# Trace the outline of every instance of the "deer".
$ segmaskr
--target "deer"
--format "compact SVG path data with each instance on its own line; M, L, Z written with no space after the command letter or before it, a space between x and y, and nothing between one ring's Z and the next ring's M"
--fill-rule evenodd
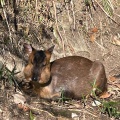
M91 61L91 60L84 57L78 56L69 56L57 59L51 62L50 61L55 45L51 47L46 50L38 50L34 48L31 44L24 43L23 47L25 52L28 56L28 64L25 66L24 71L24 75L27 82L28 80L31 85L34 92L38 94L41 98L50 99L55 99L60 98L62 94L67 98L76 99L80 99L84 96L91 95L94 91L95 95L99 96L106 92L107 90L107 80L104 66L101 62L97 61Z

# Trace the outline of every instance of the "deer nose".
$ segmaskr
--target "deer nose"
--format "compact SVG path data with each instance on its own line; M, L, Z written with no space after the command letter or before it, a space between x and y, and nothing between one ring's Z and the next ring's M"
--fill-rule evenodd
M35 77L34 76L33 81L37 81L37 78Z
M38 81L39 79L39 77L33 77L32 80L34 81Z

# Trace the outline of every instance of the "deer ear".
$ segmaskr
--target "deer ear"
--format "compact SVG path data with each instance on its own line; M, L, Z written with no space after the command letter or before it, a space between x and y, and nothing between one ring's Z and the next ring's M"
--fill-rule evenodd
M51 55L55 46L54 44L53 46L48 49L47 51L48 51Z
M24 43L23 48L24 46L24 50L26 54L30 55L30 53L33 53L31 52L35 50L32 46L31 44Z
M45 60L47 64L50 62L50 59L53 52L53 50L55 46L54 44L53 46L49 48L49 49L45 51L46 56L46 60Z

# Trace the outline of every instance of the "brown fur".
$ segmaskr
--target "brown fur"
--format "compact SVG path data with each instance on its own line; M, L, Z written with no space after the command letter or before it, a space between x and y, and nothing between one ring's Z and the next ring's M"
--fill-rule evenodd
M27 81L28 80L29 82L29 80L32 76L32 70L31 72L33 65L32 64L28 64L25 68L24 70L24 74Z
M77 56L71 56L58 59L50 63L50 60L52 52L54 47L52 47L47 50L42 52L45 53L45 59L41 62L45 65L44 66L40 68L40 73L39 71L40 79L37 80L39 81L34 81L33 79L31 82L34 90L40 97L45 98L51 99L52 98L56 98L60 97L62 92L63 92L66 97L71 98L76 98L78 99L82 97L90 94L93 92L95 92L97 96L98 95L102 94L103 92L107 91L107 80L103 64L97 61L94 62L90 60L83 57ZM30 77L32 79L32 65L31 61L33 61L35 53L38 50L34 50L30 53L29 54L29 61L28 65L27 65L24 70L26 80L27 79ZM27 48L31 48L29 44Z

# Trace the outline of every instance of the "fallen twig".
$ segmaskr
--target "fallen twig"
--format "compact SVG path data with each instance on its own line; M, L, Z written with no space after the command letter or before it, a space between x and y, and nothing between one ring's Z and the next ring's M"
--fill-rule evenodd
M115 23L120 26L120 24L115 21L103 8L99 3L97 0L95 0L95 1L105 14Z
M31 110L35 110L39 112L45 112L46 113L50 116L54 118L57 118L49 112L45 110L36 108L32 106L28 105L28 106Z
M73 25L74 23L73 27L74 25L73 29L75 30L76 29L76 25L75 22L76 24L75 20L75 16L74 7L73 0L71 0L72 11L73 15Z
M55 2L53 0L53 5L55 13L56 26L58 33L62 42L62 49L63 47L64 57L65 55L65 46L64 41L61 34L60 33L58 25L57 15Z
M11 35L10 27L8 22L6 13L3 6L2 7L3 13L5 18L8 29L9 33L9 37L12 43L12 37L11 39L12 33Z

